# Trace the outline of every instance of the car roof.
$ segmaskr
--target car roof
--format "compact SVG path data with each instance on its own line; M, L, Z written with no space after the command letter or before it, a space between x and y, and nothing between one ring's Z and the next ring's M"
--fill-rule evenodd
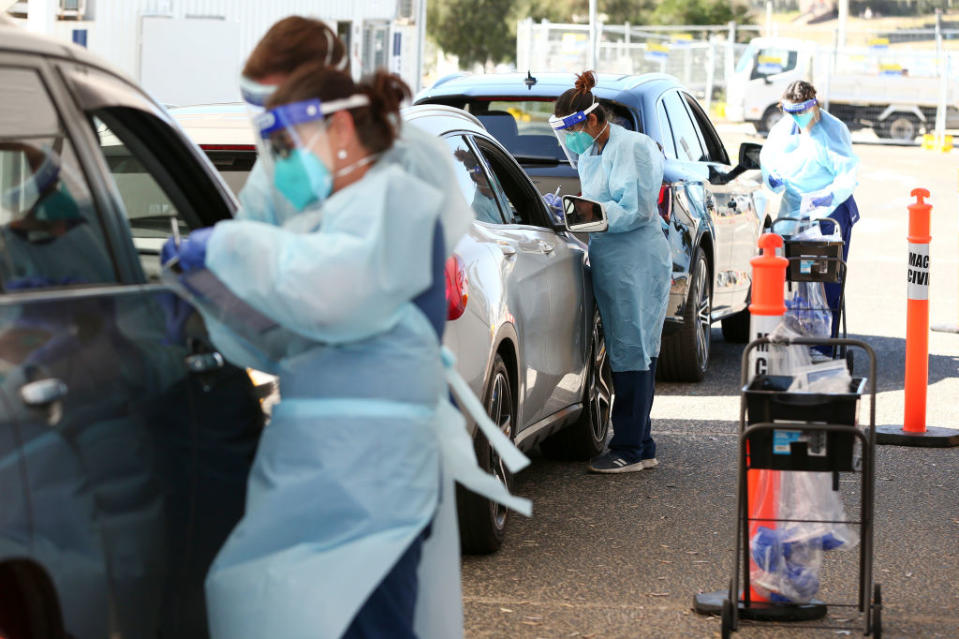
M238 145L254 147L256 142L254 130L250 120L250 114L245 104L241 102L235 103L209 104L168 108L170 115L174 117L191 139L201 146L224 145Z
M219 145L255 145L255 134L250 122L250 115L245 104L239 103L207 104L170 108L169 112L192 139L198 144L204 147ZM439 136L447 132L455 130L485 133L486 129L475 117L463 110L441 105L410 106L401 111L405 122L415 122L416 126L429 133Z
M128 83L135 84L127 75L119 71L83 47L47 36L29 32L8 18L0 15L0 51L9 51L37 55L41 56L62 58L83 63L100 69L125 79Z
M554 100L565 91L575 86L576 75L569 73L529 73L536 80L531 86L527 84L528 75L520 73L498 74L458 74L444 78L419 94L414 103L419 104L454 98L482 98L507 97L513 99L529 98ZM655 73L636 75L598 73L596 77L597 83L593 91L598 98L622 103L631 106L639 106L644 93L651 91L658 93L668 88L682 86L676 78L667 74Z

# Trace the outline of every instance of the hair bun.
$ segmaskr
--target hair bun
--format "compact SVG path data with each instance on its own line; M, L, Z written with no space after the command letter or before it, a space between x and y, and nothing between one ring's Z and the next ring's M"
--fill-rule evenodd
M588 94L596 85L596 81L594 72L590 70L586 70L576 76L575 88L578 94Z

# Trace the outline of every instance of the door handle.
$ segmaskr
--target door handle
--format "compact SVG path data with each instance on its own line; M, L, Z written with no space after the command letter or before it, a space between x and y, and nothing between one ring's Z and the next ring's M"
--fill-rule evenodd
M68 386L59 379L51 378L36 381L23 385L20 389L20 394L21 398L26 405L37 408L46 406L64 398L68 393Z
M506 242L501 241L497 243L497 244L501 251L505 256L510 257L515 256L517 251L516 247Z
M195 374L208 372L223 368L225 364L225 360L219 352L213 351L213 352L191 355L185 358L186 365L190 372Z

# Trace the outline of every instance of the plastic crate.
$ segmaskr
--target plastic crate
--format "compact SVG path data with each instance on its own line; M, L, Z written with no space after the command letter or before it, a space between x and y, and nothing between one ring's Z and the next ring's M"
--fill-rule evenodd
M833 241L791 240L787 238L784 242L784 255L789 261L787 279L794 282L809 281L836 283L840 282L842 277L841 266L843 255L843 241Z
M852 430L858 427L859 400L865 388L866 378L852 378L848 393L834 394L812 393L791 393L786 391L794 379L790 376L770 376L760 375L743 389L747 410L747 424L782 422L803 422L809 424L802 429L786 428L780 430L758 431L749 435L749 467L786 470L847 472L854 470L853 454L856 437ZM815 422L849 426L850 432L830 432L815 428Z

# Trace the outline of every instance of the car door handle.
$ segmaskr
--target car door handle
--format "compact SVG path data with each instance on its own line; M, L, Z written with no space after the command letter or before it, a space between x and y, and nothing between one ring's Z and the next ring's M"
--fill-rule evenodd
M219 352L213 351L213 352L191 355L185 358L186 365L190 372L195 374L208 372L223 368L225 364L225 360Z
M537 244L538 250L544 254L549 254L553 252L554 248L551 244L545 241L539 240Z
M501 241L497 243L497 244L502 253L506 256L509 257L515 256L517 250L515 246L506 242Z
M43 407L65 398L68 393L68 386L59 379L51 378L33 382L23 385L20 389L20 394L21 398L25 404L31 407Z

